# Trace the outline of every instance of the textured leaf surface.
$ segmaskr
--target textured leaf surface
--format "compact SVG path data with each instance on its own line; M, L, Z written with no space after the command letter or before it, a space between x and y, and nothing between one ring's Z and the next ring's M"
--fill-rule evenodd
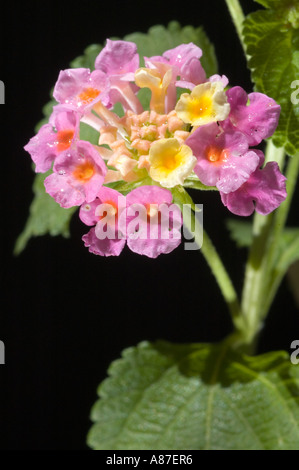
M299 368L291 364L287 354L283 352L270 353L255 357L241 356L227 349L226 345L173 345L169 343L150 344L146 342L136 347L125 350L122 359L115 361L109 368L109 377L100 386L98 392L100 398L93 407L91 418L94 423L88 436L88 443L91 448L108 450L127 449L173 450L220 449L299 449Z
M243 33L247 52L250 58L249 65L252 72L252 78L255 83L256 91L264 93L275 99L281 106L281 114L278 127L273 137L274 144L279 147L284 146L289 155L294 155L299 149L299 104L292 103L291 96L295 91L290 85L298 78L299 72L299 7L298 2L286 0L259 0L258 2L269 9L257 11L248 15L244 23Z

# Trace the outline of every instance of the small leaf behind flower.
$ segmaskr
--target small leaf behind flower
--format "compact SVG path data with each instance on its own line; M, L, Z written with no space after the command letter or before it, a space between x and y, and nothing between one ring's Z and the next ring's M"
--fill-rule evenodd
M229 219L225 222L230 234L230 238L236 242L237 246L241 248L250 246L253 240L252 228L252 224L250 222L233 219Z
M56 201L45 192L44 183L44 179L48 176L50 172L43 174L38 174L35 178L33 186L34 198L30 207L30 213L25 228L18 238L15 245L14 254L17 255L23 251L31 237L34 237L49 234L53 236L60 235L65 237L69 237L69 225L71 217L77 208L63 209L56 203Z

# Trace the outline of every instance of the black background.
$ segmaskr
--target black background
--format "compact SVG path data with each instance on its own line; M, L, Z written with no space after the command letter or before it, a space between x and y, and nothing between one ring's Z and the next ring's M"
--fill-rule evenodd
M6 346L6 364L0 368L1 404L1 431L0 448L5 449L53 449L84 450L86 434L90 426L89 411L96 399L96 387L105 378L108 365L118 357L123 349L144 340L164 339L176 342L201 342L221 340L231 329L230 319L220 293L206 264L200 253L184 251L183 245L169 255L163 255L156 260L138 256L127 249L117 258L102 258L90 254L80 240L86 229L76 215L71 222L71 239L44 237L31 240L26 250L16 259L12 254L13 246L25 223L32 198L31 185L34 177L29 156L22 148L34 133L34 126L42 117L41 107L49 100L49 91L55 83L60 69L68 68L70 61L80 55L90 43L104 43L107 37L120 36L136 31L146 32L154 23L166 25L175 18L183 25L203 26L215 45L219 63L219 73L228 75L231 85L241 85L250 93L252 86L242 51L223 0L189 2L153 1L125 1L43 2L39 1L9 2L1 19L1 77L6 87L6 104L1 106L1 189L3 193L1 209L1 299L0 338ZM195 193L195 202L204 204L204 225L221 253L240 292L246 256L246 250L236 251L223 223L230 215L219 201L218 194ZM289 349L291 341L298 338L299 315L285 280L280 290L262 335L259 350ZM259 7L255 2L242 0L246 13ZM291 223L296 224L297 212L292 207Z

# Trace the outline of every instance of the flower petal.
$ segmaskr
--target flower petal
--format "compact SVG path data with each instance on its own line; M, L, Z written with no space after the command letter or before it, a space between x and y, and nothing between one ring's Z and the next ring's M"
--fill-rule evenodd
M101 240L97 238L94 227L89 232L82 237L85 247L88 247L90 252L97 255L109 257L107 256L119 256L123 249L125 245L126 241L125 239L111 239L107 238Z
M268 162L263 169L257 169L251 176L238 190L228 194L221 193L221 198L224 205L234 214L242 216L248 216L252 214L255 208L257 212L263 215L267 215L278 207L285 199L287 195L286 190L286 177L280 172L278 164L275 162Z

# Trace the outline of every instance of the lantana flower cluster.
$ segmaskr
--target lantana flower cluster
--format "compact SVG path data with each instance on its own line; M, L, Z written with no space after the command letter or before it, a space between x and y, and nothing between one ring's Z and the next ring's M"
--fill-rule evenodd
M53 171L45 180L46 191L64 208L80 206L79 216L84 223L92 228L82 239L91 252L101 255L119 255L126 243L132 251L151 257L172 251L180 242L181 212L172 206L170 227L165 235L162 206L167 209L173 201L172 189L185 184L189 177L196 178L204 185L218 188L222 203L234 214L248 216L255 210L262 214L269 214L286 198L285 179L275 161L265 164L262 151L254 148L275 132L281 108L272 98L260 93L247 93L239 86L229 87L227 77L216 75L207 77L200 61L202 50L191 42L163 52L163 56L145 57L141 67L136 45L132 42L107 40L106 45L95 59L95 71L86 68L68 69L60 72L53 95L57 102L47 124L43 125L25 147L36 165L36 172ZM99 132L98 144L81 139L81 122ZM148 109L144 109L139 98L142 89L149 89L150 101ZM145 209L142 220L136 229L134 225L134 210L139 205ZM132 190L120 193L115 189L119 181L125 183ZM120 103L123 111L121 117L115 111L115 105ZM154 226L155 236L150 235Z

